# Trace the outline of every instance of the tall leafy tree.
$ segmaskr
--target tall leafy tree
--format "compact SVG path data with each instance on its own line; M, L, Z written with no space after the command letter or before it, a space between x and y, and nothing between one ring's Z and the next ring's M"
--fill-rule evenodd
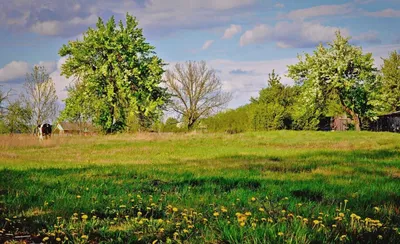
M7 129L9 133L23 133L30 132L31 128L30 126L32 114L32 110L28 107L25 106L22 101L18 100L17 100L13 102L10 102L7 108L7 113L5 116L5 124Z
M26 107L31 110L32 113L31 126L34 127L44 122L51 122L54 118L57 112L58 107L57 104L58 96L57 98L56 92L55 85L49 74L43 66L35 66L30 74L27 74L25 83L24 84L24 92L22 95L22 99L24 102Z
M385 105L387 112L392 112L400 110L400 53L397 53L397 51L393 51L387 59L383 59L383 65L381 66L382 80L382 95Z
M328 101L332 99L336 99L342 107L353 119L356 130L360 130L360 118L364 116L368 117L373 116L376 97L377 74L371 53L363 54L362 49L351 45L348 38L341 36L340 32L336 32L336 39L325 47L321 44L318 46L313 55L305 54L305 58L299 57L300 62L294 65L289 65L289 76L299 84L303 86L303 112L314 114L316 118L324 113Z
M78 78L84 85L85 89L82 89L84 99L90 100L94 111L93 121L102 127L105 132L113 132L125 129L127 117L130 112L135 111L143 125L148 125L149 118L155 119L161 114L161 109L168 97L165 89L160 86L162 79L164 62L153 52L155 48L146 41L136 19L127 13L125 27L121 20L117 26L114 17L110 18L106 25L100 17L95 29L90 28L84 33L83 40L71 41L60 49L59 54L68 58L62 66L62 75Z

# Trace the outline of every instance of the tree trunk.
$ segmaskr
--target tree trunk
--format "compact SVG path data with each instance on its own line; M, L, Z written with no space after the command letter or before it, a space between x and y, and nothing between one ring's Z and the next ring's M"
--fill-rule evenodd
M354 120L355 130L357 131L361 131L360 120L359 115L349 108L344 105L343 106L344 110L351 115L353 122Z

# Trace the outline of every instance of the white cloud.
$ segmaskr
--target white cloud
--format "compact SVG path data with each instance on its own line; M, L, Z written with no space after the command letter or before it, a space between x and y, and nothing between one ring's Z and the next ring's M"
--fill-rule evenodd
M50 75L50 76L55 84L57 96L58 96L59 101L62 101L67 98L68 94L67 90L65 89L70 85L71 85L74 79L72 78L67 79L65 76L61 76L61 65L65 63L66 59L67 58L63 57L57 62L56 69Z
M232 24L229 28L226 29L222 38L225 39L229 39L236 35L237 34L241 32L242 32L242 27L240 25L236 25Z
M340 30L343 36L349 36L349 32L347 29L343 28L328 26L324 26L318 23L297 21L298 22L279 22L273 27L264 24L256 26L252 29L245 32L240 39L240 45L243 46L256 43L261 43L269 41L276 42L278 47L282 48L299 47L311 47L316 45L321 42L325 43L334 39L336 30Z
M22 61L12 61L0 69L0 82L4 82L13 80L25 77L26 73L30 71L31 66L26 62Z
M246 31L241 37L240 40L240 46L243 46L248 45L254 43L259 43L264 41L271 33L272 32L269 26L262 24L260 25L258 25L251 30Z
M303 20L315 17L323 16L338 15L343 15L351 13L354 10L351 4L343 4L339 5L322 5L309 8L295 10L288 13L283 16L292 19L298 19Z
M274 6L277 8L283 8L286 6L282 3L276 3Z
M64 33L69 33L73 30L78 27L86 27L92 25L96 23L98 19L96 15L91 15L86 18L75 17L71 19L68 21L57 21L53 20L51 21L37 22L31 27L31 31L37 33L37 34L53 36L56 35L61 35Z
M203 44L202 49L205 50L206 50L213 44L214 40L208 40Z
M383 10L374 12L365 12L365 15L374 17L378 17L395 18L399 18L400 16L400 10L388 9Z

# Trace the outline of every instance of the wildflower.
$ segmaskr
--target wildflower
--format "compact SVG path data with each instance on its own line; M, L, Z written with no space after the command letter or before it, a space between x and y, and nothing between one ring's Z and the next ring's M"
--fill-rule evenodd
M81 238L84 239L88 239L88 236L86 235L82 235Z
M306 218L304 218L303 221L304 223L308 223L308 219Z
M240 226L243 227L245 224L245 222L240 222Z
M221 211L225 213L228 211L225 207L221 207Z
M61 217L57 217L57 220L61 220L63 218Z
M340 237L340 241L343 241L347 239L347 235L343 235Z
M374 210L377 212L381 211L380 210L380 208L378 207L374 207Z
M138 211L140 212L137 213L138 217L142 216L142 212Z
M253 197L252 196L251 201L255 202L253 201L256 201L256 199L257 198Z
M252 215L251 212L246 212L245 215L247 216L251 216Z
M179 209L175 207L171 210L173 210L173 212L177 212L178 210Z
M332 228L336 228L338 226L334 224L333 223Z
M155 240L151 243L154 244L155 244L159 241L157 240Z
M255 228L257 226L256 223L252 223L252 227Z
M346 200L345 198L344 203L347 204L348 202L347 198Z
M163 219L158 219L158 223L160 224L163 223Z
M266 210L263 208L259 208L260 213L261 212L264 212Z
M382 235L378 235L378 239L382 240L383 238L383 236Z
M214 212L213 214L216 218L217 216L218 218L219 214L218 212Z
M265 218L260 219L264 222L266 222L267 219Z
M302 206L302 203L298 203L297 206L300 207Z
M339 216L343 218L345 216L344 213L339 213Z
M283 236L285 234L282 232L278 232L278 236Z
M57 237L56 240L58 242L62 241L61 240L61 238Z
M82 197L79 195L77 195L76 198L79 199Z
M319 220L315 220L312 222L316 225L317 225L321 222Z
M49 239L49 237L45 237L41 240L44 242L48 241Z
M163 233L165 229L163 228L161 228L160 227L159 232Z
M286 210L282 210L281 213L284 214L286 213Z
M189 231L186 229L183 230L184 233L188 233Z
M83 214L81 218L84 220L86 220L88 217L86 214L84 216Z

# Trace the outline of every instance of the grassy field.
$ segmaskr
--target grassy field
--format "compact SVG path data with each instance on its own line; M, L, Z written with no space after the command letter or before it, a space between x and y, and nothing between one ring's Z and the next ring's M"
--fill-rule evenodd
M279 131L230 135L224 134L141 134L86 137L55 137L40 144L36 138L25 136L0 136L0 242L24 240L53 243L107 242L120 243L262 243L400 243L400 134L360 132L307 132Z

